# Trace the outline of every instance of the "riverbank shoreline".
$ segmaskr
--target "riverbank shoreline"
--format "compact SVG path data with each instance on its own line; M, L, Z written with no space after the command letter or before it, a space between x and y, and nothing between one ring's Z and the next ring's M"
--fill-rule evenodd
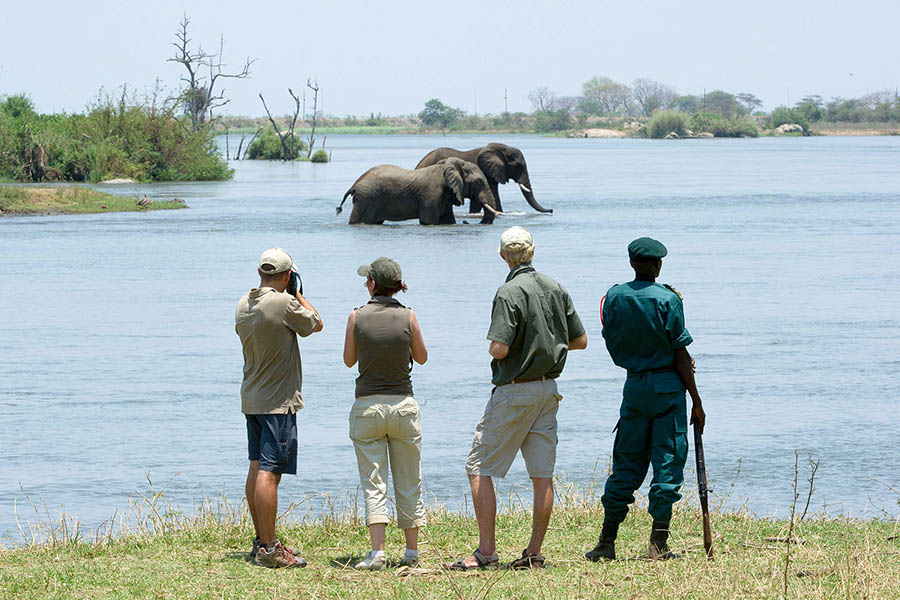
M97 191L90 188L69 186L37 187L17 185L0 185L0 217L42 216L66 214L91 214L113 212L140 212L154 210L165 210L187 208L182 200L158 201L128 196L119 196Z
M557 503L542 552L547 558L547 569L533 572L496 571L448 572L442 566L468 553L478 544L475 517L432 505L420 541L421 566L414 570L393 568L377 573L358 572L349 567L369 550L364 518L352 504L349 514L301 515L303 503L289 505L279 517L278 531L283 540L309 560L308 568L274 571L256 566L248 557L253 530L245 505L234 505L223 499L202 501L195 513L185 513L162 502L158 493L132 505L135 520L120 536L102 530L89 537L56 524L51 541L0 550L0 590L3 596L23 599L83 597L188 598L204 597L247 598L297 597L446 598L677 598L842 597L895 598L900 580L900 523L896 520L859 520L796 515L793 521L761 518L746 512L713 512L712 517L715 558L709 562L704 554L700 511L683 501L675 506L670 545L683 559L661 562L645 560L650 524L644 497L621 527L614 562L590 563L582 555L595 544L603 513L595 495L583 496L571 486L557 486ZM500 510L497 525L498 550L502 563L515 559L528 539L532 515L520 504ZM395 562L403 553L402 531L393 526L388 528L387 557Z

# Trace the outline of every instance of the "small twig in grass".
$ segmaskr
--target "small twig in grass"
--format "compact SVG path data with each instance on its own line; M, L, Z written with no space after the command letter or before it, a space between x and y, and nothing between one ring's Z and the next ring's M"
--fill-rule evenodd
M795 464L793 482L793 498L791 506L791 511L789 529L786 544L785 561L783 575L783 598L787 599L788 578L788 574L790 562L790 555L791 545L794 527L795 515L797 500L799 496L798 487L799 463L799 453L795 449Z
M814 479L819 466L819 461L812 458L810 455L808 459L810 467L810 475L808 479L809 484L808 495L804 509L798 521L802 522L807 514L815 487L814 486Z

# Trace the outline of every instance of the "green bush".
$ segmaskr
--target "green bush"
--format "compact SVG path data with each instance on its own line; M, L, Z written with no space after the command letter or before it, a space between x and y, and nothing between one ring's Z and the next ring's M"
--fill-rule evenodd
M98 181L113 177L128 177L143 181L176 180L219 180L231 177L232 172L218 152L211 127L194 132L182 123L171 110L123 96L119 98L101 97L83 114L40 115L33 111L29 100L23 96L7 98L0 106L0 178L21 181Z
M647 125L647 133L648 137L656 139L663 138L670 133L673 132L680 136L684 136L687 128L688 118L683 112L669 110L658 112L652 116Z
M535 130L539 132L562 131L571 128L571 116L568 110L562 109L550 110L538 111L534 113L535 120L534 125Z
M790 123L797 124L803 127L805 132L809 130L809 122L806 116L801 110L789 108L785 106L779 106L774 109L770 116L770 125L773 129L783 124Z
M313 153L310 160L314 163L325 163L329 162L329 156L327 150L321 149Z
M279 138L273 129L267 129L251 143L247 151L246 158L250 159L267 160L284 160L284 151L281 142ZM308 147L306 143L295 134L286 135L286 142L288 146L288 156L287 160L295 160L303 156ZM293 140L293 152L291 152L291 143Z
M737 116L729 119L712 112L698 112L691 116L689 122L689 129L696 133L704 132L711 133L716 137L759 137L758 129L755 121L747 116Z

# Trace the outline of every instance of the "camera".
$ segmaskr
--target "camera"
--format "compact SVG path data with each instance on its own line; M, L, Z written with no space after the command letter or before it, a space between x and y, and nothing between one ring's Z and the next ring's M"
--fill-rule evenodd
M302 281L297 266L293 263L290 272L290 278L287 291L290 295L295 296L299 292L302 296L303 290Z

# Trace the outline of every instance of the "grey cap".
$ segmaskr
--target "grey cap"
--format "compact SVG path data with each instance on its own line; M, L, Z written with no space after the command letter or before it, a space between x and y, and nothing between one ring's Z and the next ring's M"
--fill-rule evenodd
M398 290L402 289L402 272L398 263L389 258L383 257L379 257L370 264L362 265L357 270L358 275L370 278L377 284L387 289Z

